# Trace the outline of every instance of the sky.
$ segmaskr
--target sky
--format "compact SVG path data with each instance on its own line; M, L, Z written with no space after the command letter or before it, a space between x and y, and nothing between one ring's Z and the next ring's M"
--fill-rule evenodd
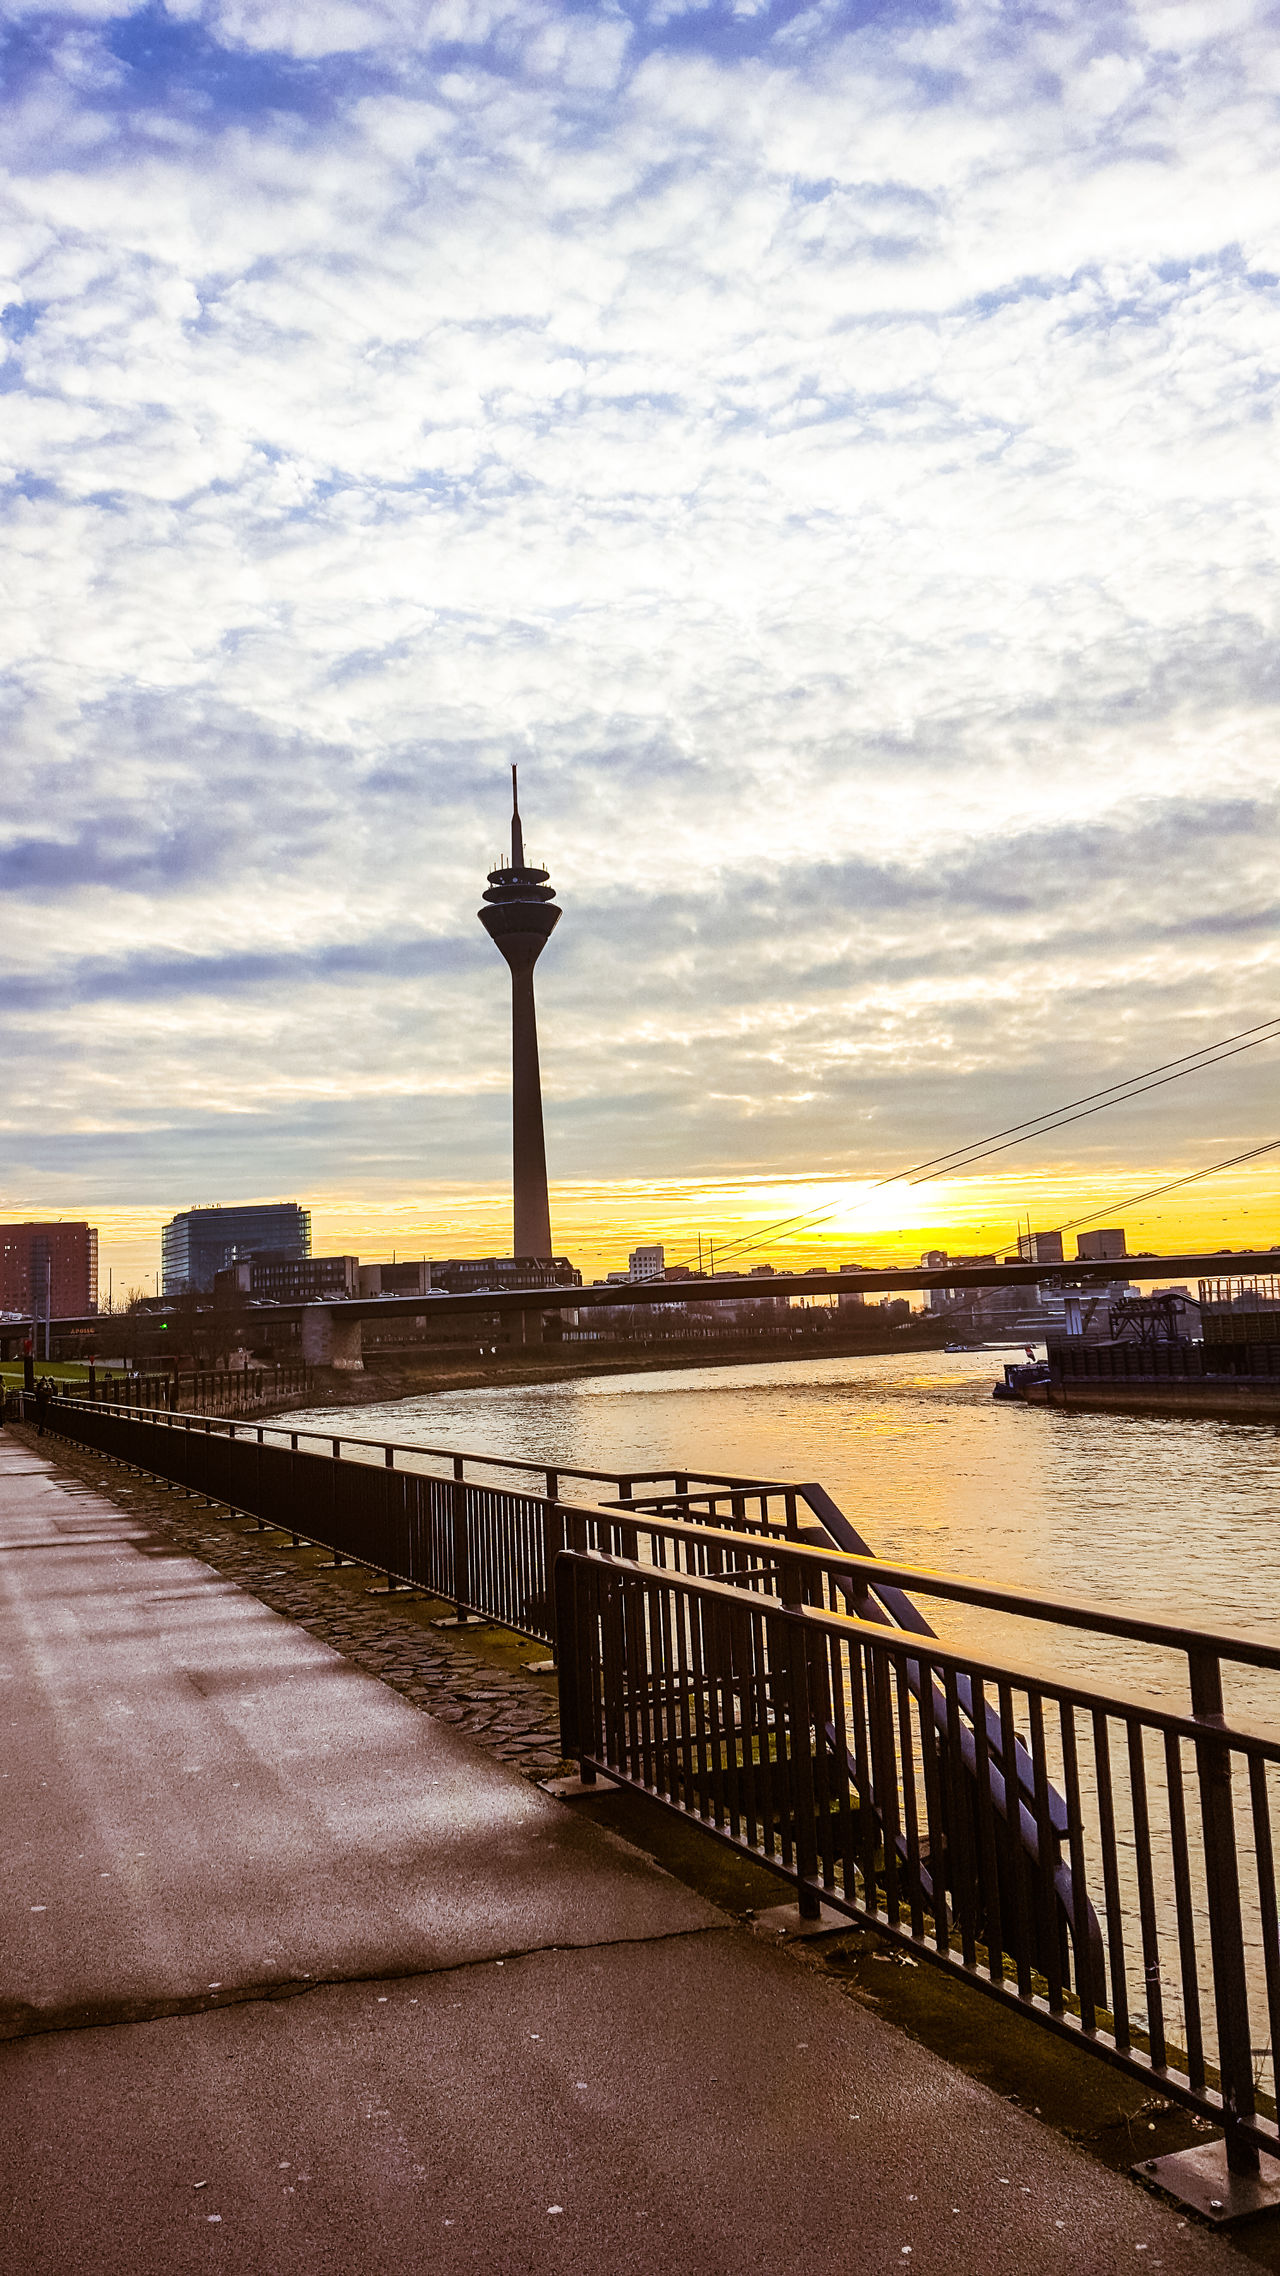
M296 1197L313 1205L317 1248L435 1255L510 1247L507 975L474 914L507 828L509 763L520 762L526 841L549 865L565 914L537 974L556 1238L590 1269L621 1264L633 1240L757 1237L781 1263L1007 1242L1022 1215L1052 1225L1280 1134L1276 1045L1060 1133L961 1179L892 1183L901 1167L1263 1019L1277 1008L1277 388L1280 371L1280 9L1261 0L863 0L555 5L552 0L76 0L60 9L0 0L6 71L0 341L0 750L0 1216L90 1215L121 1281L155 1270L160 1222L190 1203ZM1275 1157L1131 1214L1135 1245L1280 1239ZM822 1224L770 1241L766 1226L823 1209Z

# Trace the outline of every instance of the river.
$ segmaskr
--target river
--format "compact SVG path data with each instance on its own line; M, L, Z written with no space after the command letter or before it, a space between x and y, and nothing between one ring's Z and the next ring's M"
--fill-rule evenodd
M990 1394L1004 1355L989 1352L899 1354L652 1372L470 1390L289 1418L361 1436L607 1470L689 1468L822 1483L879 1554L939 1570L1194 1620L1280 1632L1280 1428L1229 1420L1063 1413L994 1402ZM932 1613L939 1630L974 1649L995 1647L1005 1624L938 1605ZM1085 1650L1090 1672L1117 1674L1120 1647L1099 1642ZM1036 1656L1059 1660L1058 1636L1041 1636Z

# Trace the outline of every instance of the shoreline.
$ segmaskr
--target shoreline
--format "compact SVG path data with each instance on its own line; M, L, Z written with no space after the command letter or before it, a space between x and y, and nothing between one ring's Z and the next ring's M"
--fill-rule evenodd
M399 1403L440 1393L583 1380L611 1375L657 1372L684 1373L692 1369L761 1366L817 1359L861 1359L905 1352L942 1354L943 1344L931 1336L882 1336L864 1340L834 1339L836 1347L800 1348L790 1343L767 1349L715 1347L709 1350L610 1352L594 1358L521 1355L520 1359L413 1367L397 1364L351 1372L317 1369L317 1380L309 1397L271 1410L276 1415L330 1406L360 1406Z

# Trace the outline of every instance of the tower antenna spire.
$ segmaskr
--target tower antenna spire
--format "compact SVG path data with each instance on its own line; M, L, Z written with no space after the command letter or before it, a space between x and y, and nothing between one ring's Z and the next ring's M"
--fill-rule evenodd
M512 763L512 778L513 810L511 841L512 863L513 869L522 869L525 865L522 830L522 826L518 807L518 772L517 765Z

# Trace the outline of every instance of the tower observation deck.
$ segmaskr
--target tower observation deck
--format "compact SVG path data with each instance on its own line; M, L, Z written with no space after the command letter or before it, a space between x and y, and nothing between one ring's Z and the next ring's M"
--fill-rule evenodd
M552 1251L533 974L534 963L561 916L547 870L526 864L518 802L517 769L513 765L513 805L510 866L491 871L479 919L510 966L512 987L514 1256L547 1259Z

